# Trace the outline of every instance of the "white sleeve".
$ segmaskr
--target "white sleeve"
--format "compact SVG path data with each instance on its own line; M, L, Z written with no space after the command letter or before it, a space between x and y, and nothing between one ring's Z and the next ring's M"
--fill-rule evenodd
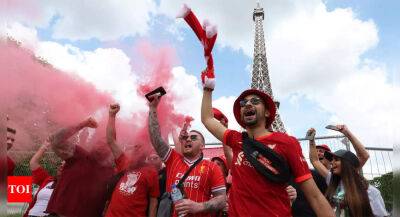
M370 184L368 189L369 190L367 190L371 208L375 217L380 217L389 216L389 214L386 210L385 206L384 201L379 190L373 186L371 185Z
M326 177L325 178L326 184L329 186L332 175L333 174L329 171Z

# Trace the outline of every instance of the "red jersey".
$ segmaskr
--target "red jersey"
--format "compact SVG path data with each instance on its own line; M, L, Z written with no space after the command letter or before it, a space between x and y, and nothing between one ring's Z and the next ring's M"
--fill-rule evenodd
M13 176L15 167L15 163L14 162L11 158L7 156L7 175L9 176Z
M58 181L48 204L46 212L49 213L55 213L61 216L82 217L94 217L101 216L103 212L106 200L106 188L107 184L114 172L112 167L104 167L86 151L78 145L76 148L73 157L66 160L62 173Z
M121 178L117 184L114 190L112 195L111 200L106 213L106 217L124 217L128 216L143 217L147 217L147 212L149 197L155 198L159 197L159 190L158 175L155 169L151 167L143 167L141 168L127 171ZM126 157L123 153L116 161L117 168L119 172L123 171L126 167L125 162L127 162Z
M226 189L223 175L219 167L211 161L203 159L190 173L183 184L183 187L186 198L196 202L203 202L208 201L212 197L212 193L218 191ZM167 181L166 191L171 192L172 185L178 183L185 173L189 168L196 160L190 161L179 154L175 150L170 148L164 159L163 159L166 165ZM210 213L200 213L192 215L185 215L188 217L209 217L213 215ZM177 216L174 209L173 216Z
M231 147L233 152L232 177L232 186L230 190L229 201L229 217L239 217L243 216L250 217L259 217L263 216L274 217L287 217L291 216L290 200L286 191L286 184L279 184L271 182L261 175L256 170L245 157L242 148L242 133L231 130L226 130L223 139L223 143ZM312 178L310 171L302 153L299 142L293 137L288 136L286 133L273 133L255 139L272 149L286 160L294 177L295 182L299 183Z

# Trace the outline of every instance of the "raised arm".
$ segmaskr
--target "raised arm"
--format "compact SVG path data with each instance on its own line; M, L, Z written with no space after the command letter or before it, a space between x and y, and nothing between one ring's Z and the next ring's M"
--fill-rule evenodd
M86 127L92 128L96 128L97 127L97 123L93 118L89 118L74 126L65 128L64 128L60 130L54 134L50 136L50 143L53 150L56 154L58 156L62 159L65 160L73 156L75 148L75 145L67 141L69 138L81 130Z
M208 130L210 132L215 136L218 140L223 141L224 132L228 129L217 120L214 117L212 109L212 90L208 88L204 88L202 101L201 110L201 120L204 125Z
M54 148L64 142L72 136L81 130L86 127L93 128L97 128L97 122L91 117L87 119L74 126L70 127L67 127L60 130L54 134L50 136L50 141L52 148Z
M303 191L307 199L313 210L317 215L319 217L333 217L335 216L333 210L328 202L318 188L313 179L309 179L305 181L300 183L299 184L300 189Z
M336 126L339 130L339 132L343 133L350 141L352 144L354 149L355 149L357 157L359 158L360 166L361 169L370 157L368 152L365 148L365 147L354 135L347 127L346 125L338 125Z
M319 160L315 142L315 141L314 137L313 139L309 140L309 155L310 161L313 166L321 176L325 177L328 175L329 171ZM310 128L307 133L308 134L312 133L313 131L315 134L315 130L314 128Z
M180 154L182 154L182 145L179 139L179 135L177 134L176 130L173 130L172 133L172 137L175 147L175 151L179 153Z
M43 144L33 156L30 161L30 170L33 171L40 167L40 160L45 152L46 151L47 151L50 146L49 138L48 140L47 138Z
M107 143L109 146L112 152L115 159L117 159L121 156L122 152L122 151L116 142L116 133L115 124L116 114L119 112L120 108L119 104L111 104L109 108L109 117L106 130Z
M170 148L170 146L162 139L158 120L157 113L157 107L160 100L159 96L153 96L149 99L153 100L149 103L149 133L151 142L158 155L159 155L163 160Z

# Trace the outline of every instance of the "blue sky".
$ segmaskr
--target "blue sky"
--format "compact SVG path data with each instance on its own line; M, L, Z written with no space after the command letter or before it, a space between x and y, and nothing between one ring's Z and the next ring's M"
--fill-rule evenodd
M296 137L302 137L309 127L316 127L321 136L331 132L324 130L325 125L333 123L346 123L368 146L392 146L400 138L394 130L400 106L394 99L399 93L400 79L399 48L399 28L396 28L399 17L397 13L400 3L393 1L366 0L362 1L330 1L307 0L295 1L266 0L260 2L266 12L266 18L264 22L269 66L275 96L281 101L280 113L289 132ZM157 45L167 44L175 48L179 59L177 64L183 72L184 78L197 78L204 65L201 46L191 29L183 21L175 20L173 16L179 9L183 1L155 1L125 2L119 6L109 0L101 3L78 5L64 1L54 2L43 0L34 7L39 15L32 17L22 15L30 9L21 5L14 9L10 19L8 33L21 40L31 37L38 41L34 46L37 53L46 57L55 67L72 70L100 88L116 92L121 91L114 87L104 87L104 82L85 74L79 69L88 64L82 60L68 63L62 59L65 49L71 59L77 60L67 47L73 47L81 55L98 55L98 48L107 49L111 55L125 55L132 59L130 48L141 40L148 40ZM252 11L255 6L255 1L223 1L219 2L209 1L200 2L187 1L201 20L205 18L218 25L219 36L213 52L217 77L217 87L214 94L215 104L223 107L222 110L234 121L231 113L233 100L245 89L249 88L251 79L250 74L252 60L253 30ZM188 111L198 119L199 111L193 111L192 101L181 102L182 111ZM192 100L199 101L200 85L195 88L183 85L181 91L194 91ZM23 27L14 27L15 23L20 23ZM122 93L115 98L122 99ZM198 122L195 127L202 127ZM237 123L230 125L235 128Z

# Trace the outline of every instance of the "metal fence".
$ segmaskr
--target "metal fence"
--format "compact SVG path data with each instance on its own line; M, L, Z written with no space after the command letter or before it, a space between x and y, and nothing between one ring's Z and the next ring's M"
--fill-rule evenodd
M393 171L392 165L393 153L393 148L368 147L366 147L369 153L370 157L362 169L363 176L369 180L370 180L376 177L379 177L385 174L389 173ZM323 144L328 145L333 152L341 149L351 150L354 154L355 152L349 140L345 136L341 135L335 135L337 136L332 136L316 137L316 145ZM309 146L308 141L304 138L299 138L303 153L309 163L308 155L309 157Z

